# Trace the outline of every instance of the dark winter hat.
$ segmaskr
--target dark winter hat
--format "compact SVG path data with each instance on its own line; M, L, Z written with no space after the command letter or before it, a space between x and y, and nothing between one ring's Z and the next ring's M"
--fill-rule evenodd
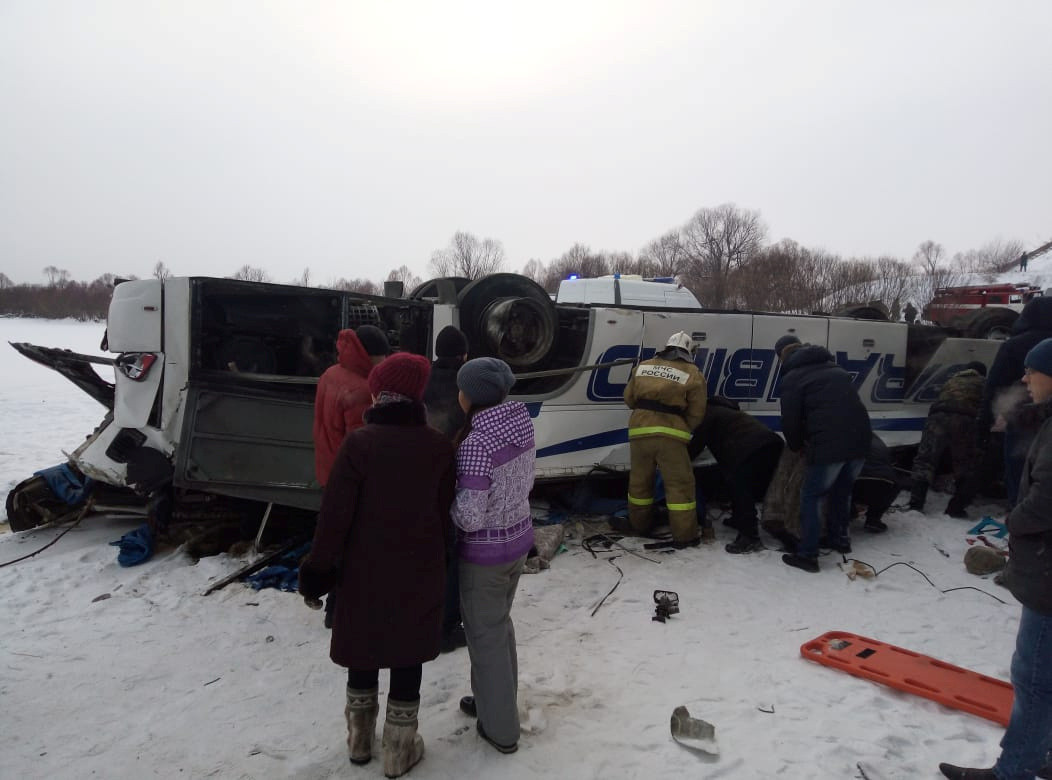
M502 360L490 357L468 360L459 370L457 376L457 386L476 406L487 406L501 402L508 394L516 380L508 364Z
M355 330L359 340L369 356L388 356L391 352L390 345L384 332L375 326L371 325L362 325Z
M1048 338L1040 342L1031 349L1027 354L1024 363L1025 367L1033 371L1052 376L1052 338Z
M774 347L776 354L780 356L784 348L792 344L801 344L800 340L797 336L790 334L786 334L779 338L776 342Z
M987 375L987 368L985 364L980 361L972 361L965 365L964 370L972 370L984 377Z
M422 356L403 352L398 352L374 367L369 374L368 383L370 392L374 397L385 391L396 393L418 401L422 399L430 374L430 362Z
M450 325L439 331L435 341L435 358L446 358L459 357L468 353L468 343L464 334L454 326Z

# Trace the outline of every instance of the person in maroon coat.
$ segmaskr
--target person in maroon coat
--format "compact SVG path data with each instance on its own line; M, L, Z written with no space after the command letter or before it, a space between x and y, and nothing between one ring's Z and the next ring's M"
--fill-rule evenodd
M385 776L399 777L423 758L424 745L416 730L423 663L439 655L445 573L445 550L452 533L450 514L456 483L454 447L447 437L427 425L426 411L421 401L430 371L429 361L420 356L399 352L371 370L368 385L374 402L365 415L365 425L347 436L337 454L325 489L311 551L300 567L299 590L312 607L326 592L336 595L330 658L348 669L346 714L351 763L364 764L371 759L378 708L378 669L392 669L382 745Z
M338 362L326 370L319 379L315 401L313 430L316 476L319 485L325 486L336 455L346 435L362 425L364 412L370 407L371 400L367 379L374 365L383 360L389 352L389 347L382 331L372 326L362 326L357 334L352 328L339 331L337 342Z

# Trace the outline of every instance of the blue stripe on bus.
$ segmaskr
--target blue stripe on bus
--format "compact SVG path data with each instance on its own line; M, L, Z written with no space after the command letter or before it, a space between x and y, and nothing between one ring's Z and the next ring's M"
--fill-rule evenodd
M539 449L535 456L539 458L548 457L619 444L628 443L627 428L623 428L571 439ZM871 425L874 431L922 431L926 418L911 418L871 419ZM775 431L782 431L780 415L755 415L756 418Z

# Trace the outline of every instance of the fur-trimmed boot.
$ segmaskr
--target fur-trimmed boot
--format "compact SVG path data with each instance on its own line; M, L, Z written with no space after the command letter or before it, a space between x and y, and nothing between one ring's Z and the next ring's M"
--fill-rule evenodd
M372 749L375 737L375 729L378 712L378 688L366 689L355 689L348 687L346 691L346 701L345 714L348 732L347 741L351 763L362 766L372 759Z
M395 778L405 774L424 757L424 744L422 738L417 734L418 722L419 699L412 701L400 701L388 698L385 724L382 739L384 775L388 778Z

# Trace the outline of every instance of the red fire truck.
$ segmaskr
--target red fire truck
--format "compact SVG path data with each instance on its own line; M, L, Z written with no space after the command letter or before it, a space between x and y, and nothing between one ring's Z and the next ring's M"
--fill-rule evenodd
M1007 339L1013 323L1026 303L1033 298L1042 294L1041 288L1026 284L995 284L938 288L932 301L923 309L922 317L941 326L959 328L969 337Z

